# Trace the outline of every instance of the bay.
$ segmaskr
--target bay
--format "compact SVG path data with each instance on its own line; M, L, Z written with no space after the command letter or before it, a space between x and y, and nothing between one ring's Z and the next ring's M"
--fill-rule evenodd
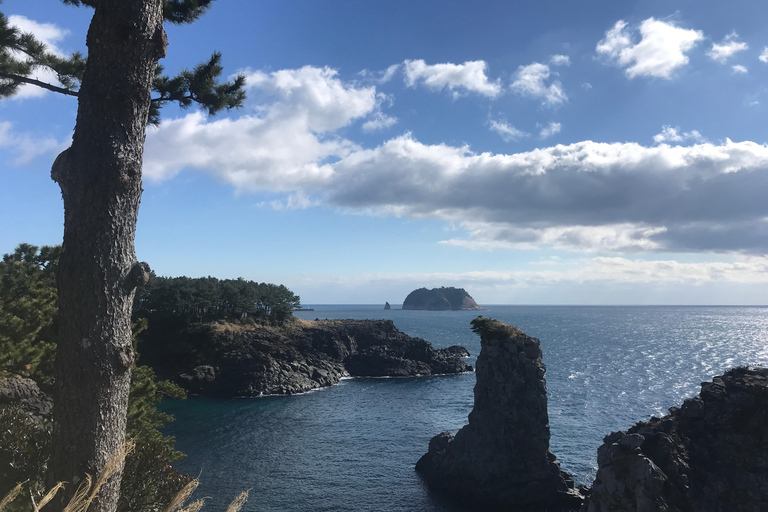
M334 387L298 396L239 399L194 398L164 404L164 409L178 418L166 431L177 438L177 448L189 456L175 466L201 479L197 495L210 497L206 510L224 510L228 502L241 491L251 488L251 497L243 511L462 511L429 492L413 468L433 435L446 430L455 432L465 424L473 403L474 374L401 379L349 379ZM298 318L389 318L402 332L429 340L436 348L459 344L470 350L472 364L480 348L479 339L470 329L469 322L479 314L513 324L541 341L547 373L552 450L577 483L591 483L596 470L596 450L605 434L666 413L666 409L699 392L700 383L739 365L768 366L768 307L586 306L488 306L482 312L439 312L384 310L382 306L311 306L314 311L297 312Z

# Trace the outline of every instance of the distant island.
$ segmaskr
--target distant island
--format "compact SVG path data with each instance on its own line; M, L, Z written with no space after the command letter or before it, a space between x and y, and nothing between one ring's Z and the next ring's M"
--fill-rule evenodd
M468 293L463 288L445 287L431 289L423 288L412 291L406 298L402 306L402 310L420 310L441 311L452 310L456 311L461 310L483 310Z

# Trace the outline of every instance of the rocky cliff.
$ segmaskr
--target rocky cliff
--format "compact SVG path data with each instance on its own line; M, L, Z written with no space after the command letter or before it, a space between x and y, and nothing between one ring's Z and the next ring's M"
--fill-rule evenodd
M584 510L591 512L752 512L768 510L768 369L736 368L702 385L700 394L694 398L686 400L680 408L672 407L668 416L640 423L628 430L609 434L598 451L598 470L591 494Z
M550 432L548 422L546 385L539 341L526 335L519 330L494 320L480 317L472 321L473 329L481 335L481 351L477 360L474 408L469 416L469 423L454 436L447 432L434 437L429 444L429 451L418 461L416 468L424 477L431 488L462 501L471 502L483 510L563 510L579 508L583 497L574 489L572 477L560 470L559 464L549 449Z
M266 394L294 394L336 384L345 376L375 377L450 374L472 371L472 367L461 359L469 355L461 346L437 350L427 341L409 336L399 331L390 320L328 320L309 322L300 322L284 328L239 326L231 324L206 324L187 330L175 341L149 347L142 352L142 361L152 365L161 377L172 379L193 393L250 396Z
M428 310L432 311L453 310L483 310L463 288L445 287L431 289L423 288L412 291L406 298L403 303L402 310Z

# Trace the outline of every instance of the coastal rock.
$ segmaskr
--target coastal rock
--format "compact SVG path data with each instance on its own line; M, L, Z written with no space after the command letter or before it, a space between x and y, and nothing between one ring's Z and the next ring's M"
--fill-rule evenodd
M546 385L539 341L526 335L517 329L494 320L479 317L472 321L473 330L481 335L481 351L477 360L474 408L469 416L469 424L459 430L455 437L446 431L430 440L428 452L417 462L416 470L422 474L431 488L461 501L470 502L484 510L567 510L580 507L583 499L578 490L574 489L572 477L560 470L559 464L549 449L550 432L548 422Z
M463 288L445 287L431 289L421 288L413 291L408 295L403 303L402 310L427 310L434 311L457 310L483 310Z
M384 310L391 310L391 304L390 306L389 302L385 302Z
M461 359L469 355L463 347L436 349L427 341L409 336L399 331L391 320L320 320L300 322L285 328L263 327L247 327L230 324L205 324L185 332L182 341L148 347L142 354L143 361L147 361L161 377L173 379L190 392L201 394L219 394L241 396L295 394L336 384L344 377L352 376L369 377L453 374L472 371L472 367Z
M40 390L38 386L32 379L12 375L10 376L0 376L0 406L7 406L19 410L32 417L49 417L52 412L53 403L51 398Z
M672 407L668 416L639 423L627 431L615 432L605 437L604 443L598 450L598 470L590 496L583 509L587 512L661 511L666 512L748 512L768 510L768 369L750 369L742 367L730 370L723 375L701 385L701 394L685 401L680 408Z

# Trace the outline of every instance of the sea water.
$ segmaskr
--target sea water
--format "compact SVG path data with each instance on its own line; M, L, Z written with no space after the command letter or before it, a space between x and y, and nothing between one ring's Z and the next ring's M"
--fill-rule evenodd
M205 510L220 511L239 493L250 488L250 499L242 511L463 511L430 492L414 469L415 462L426 451L430 437L447 430L455 432L465 424L473 403L474 373L452 376L344 380L337 386L297 396L238 399L190 398L165 404L164 408L177 418L166 431L176 437L178 449L189 456L175 467L201 479L197 497L209 497ZM573 474L577 483L591 483L596 471L596 450L608 432L627 429L638 421L660 416L700 390L700 383L739 365L768 366L768 307L617 307L489 306L482 312L438 312L385 310L380 306L310 306L315 310L296 313L301 319L390 318L402 332L428 340L437 348L460 344L470 350L472 365L480 349L479 337L471 331L469 322L479 314L512 324L541 341L548 389L552 449L564 470Z

